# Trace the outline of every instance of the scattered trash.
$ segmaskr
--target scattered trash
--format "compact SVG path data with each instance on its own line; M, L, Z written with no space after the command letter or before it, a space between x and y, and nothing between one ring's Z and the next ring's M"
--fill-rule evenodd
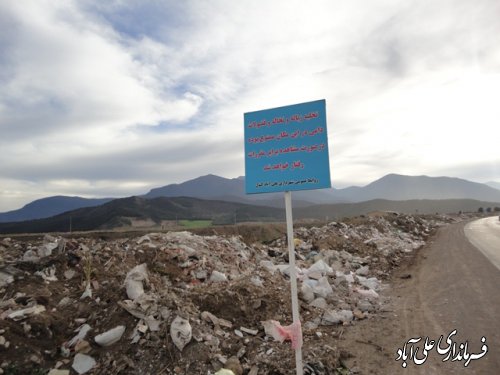
M127 274L125 281L126 290L128 298L132 300L135 300L144 294L143 280L144 281L148 279L147 271L147 267L145 263L136 266L131 270Z
M288 326L281 326L280 323L274 320L262 321L262 324L266 334L271 336L277 341L282 342L289 339L292 343L292 349L300 348L302 345L302 339L301 326L300 322L294 323Z
M192 335L192 329L190 324L188 320L181 317L177 316L172 323L170 329L170 334L173 342L178 349L182 351L187 344L191 341Z
M15 321L24 319L28 317L30 315L37 315L45 311L45 306L41 305L37 305L30 307L12 312L11 313L7 315L7 317Z
M99 345L105 347L109 346L119 341L125 331L125 326L121 325L114 328L110 330L96 336L95 335L94 341Z
M291 321L289 266L285 231L275 233L264 242L244 242L233 228L213 227L204 236L187 232L143 233L139 236L115 232L109 239L103 234L89 234L84 237L46 236L42 239L0 238L0 321L8 319L8 329L0 329L0 349L4 366L13 366L28 374L34 366L54 375L68 375L70 366L78 373L136 374L141 373L184 373L188 368L191 373L245 374L287 373L294 365L289 345L279 343L289 339L294 346L304 345L305 373L316 374L334 373L339 366L341 354L337 348L326 344L339 324L344 330L364 319L370 319L378 314L385 302L382 292L391 273L408 254L423 245L434 229L454 219L442 216L425 217L406 215L382 214L319 226L296 227L296 263L304 337L300 337L297 325L281 326L279 322ZM245 233L239 225L237 233Z

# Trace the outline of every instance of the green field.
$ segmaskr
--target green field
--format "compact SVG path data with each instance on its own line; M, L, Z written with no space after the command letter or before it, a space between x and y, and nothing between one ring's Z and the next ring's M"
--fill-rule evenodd
M212 221L210 220L180 220L179 223L180 225L185 227L189 229L200 228L204 228L208 227L212 225Z

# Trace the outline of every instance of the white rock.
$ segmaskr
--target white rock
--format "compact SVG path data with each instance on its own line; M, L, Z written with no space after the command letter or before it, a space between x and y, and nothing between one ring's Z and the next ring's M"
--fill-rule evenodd
M23 255L23 256L22 260L26 262L31 262L36 263L40 261L40 259L35 251L31 250L27 250Z
M360 284L366 287L375 291L380 289L380 282L377 278L373 277L361 281L360 279Z
M225 274L218 271L214 270L211 275L209 279L209 281L216 282L223 282L227 281L227 278Z
M79 374L83 374L89 371L96 365L96 361L91 357L87 355L79 353L78 352L75 356L72 366L73 369Z
M114 328L96 336L95 335L94 341L99 345L105 347L109 346L115 343L120 340L125 331L125 326L121 325Z
M174 344L181 352L185 346L189 343L192 337L192 329L190 324L188 320L181 317L177 316L172 323L170 329L170 334Z
M242 332L241 331L236 329L237 330L234 330L235 335L242 338L244 337Z
M354 291L358 293L363 297L369 299L375 299L379 298L379 296L377 292L376 292L372 289L365 290L363 289L355 288Z
M263 260L259 262L260 267L261 267L265 269L273 275L276 270L276 268L272 261L267 260Z
M145 319L145 321L150 331L155 332L159 331L161 322L153 317L154 316L147 316Z
M324 313L322 319L322 324L325 325L339 324L339 323L351 321L353 319L353 315L352 311L348 310L344 310L336 311L329 310Z
M321 272L323 275L329 273L333 272L333 269L322 259L321 259L316 262L307 270L306 274L311 273L317 271Z
M14 281L14 277L8 273L0 272L0 288L5 286L13 282Z
M257 276L253 276L250 281L252 282L252 284L258 287L263 287L264 285L264 284L261 278Z
M47 243L43 245L38 248L37 253L40 258L49 256L53 253L51 252L58 247L58 243L56 242L54 243Z
M68 370L55 369L51 369L48 374L49 375L69 375L70 373L70 371Z
M328 308L328 304L324 298L320 297L315 299L308 305L311 306L326 310Z
M313 288L309 285L307 283L303 283L300 291L300 295L301 299L308 303L314 300L314 295Z
M317 285L313 287L313 291L316 296L325 298L332 294L333 294L333 290L331 286L328 281L327 277L321 277L323 278L319 279Z
M343 278L350 284L354 283L354 277L352 273L350 272L347 274L342 273L344 272L338 271L336 273L337 278L338 277Z
M367 276L369 272L369 268L368 266L364 266L362 267L361 267L356 270L356 274L360 276Z
M290 275L290 265L288 264L280 264L275 266L275 268L278 270L284 275L289 277ZM296 270L296 275L298 276L302 274L302 269L301 269L296 266L295 268Z
M367 300L359 300L357 304L358 309L363 312L373 312L375 309L373 305Z

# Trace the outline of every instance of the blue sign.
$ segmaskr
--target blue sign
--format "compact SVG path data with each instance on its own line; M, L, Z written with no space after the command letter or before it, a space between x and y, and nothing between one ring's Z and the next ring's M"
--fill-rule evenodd
M246 113L244 115L245 161L245 188L247 194L300 190L331 188L329 163L328 140L327 134L325 100L310 102Z

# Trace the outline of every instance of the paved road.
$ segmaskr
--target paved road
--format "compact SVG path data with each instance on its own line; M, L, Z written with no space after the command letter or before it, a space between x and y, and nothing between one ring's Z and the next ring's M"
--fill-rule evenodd
M500 247L494 244L490 245L490 238L496 238L491 232L490 227L497 228L492 220L482 220L468 224L462 223L442 227L432 242L422 249L409 269L399 271L389 292L393 302L384 316L376 321L360 322L351 333L360 343L360 350L348 364L359 367L362 374L440 374L467 374L496 375L500 374L500 271L489 259L497 259L492 250L500 251ZM458 333L451 338L458 346L462 343L468 342L468 352L478 354L482 352L482 337L485 337L488 351L482 358L472 361L465 368L463 360L442 362L446 355L439 355L434 348L429 353L427 359L423 364L417 365L408 358L406 368L401 367L402 361L396 361L397 353L410 338L423 338L416 346L421 347L417 357L421 358L422 342L427 336L431 340L438 340L442 334L445 340L454 329ZM406 273L412 274L410 279L398 279ZM476 248L466 237L465 232L480 249ZM446 348L448 346L444 340L441 347ZM488 258L482 252L488 253Z
M469 241L478 249L500 270L500 221L498 216L491 217L482 219L472 222L465 226L465 234Z

